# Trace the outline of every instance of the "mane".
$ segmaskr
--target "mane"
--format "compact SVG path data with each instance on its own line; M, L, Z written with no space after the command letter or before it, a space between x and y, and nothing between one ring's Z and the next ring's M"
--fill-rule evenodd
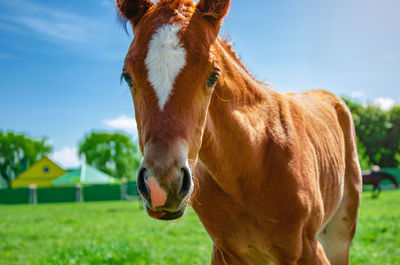
M116 14L117 22L120 23L120 24L124 30L127 35L129 36L128 27L127 29L127 24L129 21L128 19L124 18L118 10L116 10Z
M175 9L178 5L178 7L183 5L195 8L196 7L195 3L191 0L158 0L156 4L156 6L168 6L173 9Z
M195 3L191 0L158 0L154 6L156 8L162 8L172 10L178 15L179 15L183 18L190 18L194 11L196 7ZM129 35L129 33L127 29L127 24L129 21L129 19L124 18L117 9L116 14L117 12L117 21L120 23L127 35Z
M262 81L253 75L248 69L242 61L236 52L234 51L232 42L226 37L218 37L218 40L221 45L231 58L232 59L254 80L259 83L264 85L268 85L269 84Z
M196 8L196 4L191 0L159 0L155 5L157 9L164 9L162 8L168 9L174 12L175 16L183 20L186 19L190 19L193 14L194 13Z

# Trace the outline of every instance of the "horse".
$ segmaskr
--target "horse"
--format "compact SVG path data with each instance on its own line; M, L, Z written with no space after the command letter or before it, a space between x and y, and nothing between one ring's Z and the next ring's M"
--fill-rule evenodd
M226 40L218 36L222 22L229 10L231 0L201 0L196 3L190 0L158 0L156 4L148 0L115 0L120 16L131 23L134 36L125 58L121 76L129 86L133 100L140 149L144 157L137 176L137 187L149 216L161 220L172 220L182 217L188 204L192 206L213 242L212 264L348 264L350 244L355 233L362 187L361 172L357 155L355 130L350 111L343 101L329 92L317 90L300 93L281 93L255 79L246 68Z
M362 181L363 185L373 185L372 196L372 198L378 198L381 191L381 189L380 182L385 179L387 179L391 181L396 188L400 187L395 177L387 173L379 171L363 171L362 174Z

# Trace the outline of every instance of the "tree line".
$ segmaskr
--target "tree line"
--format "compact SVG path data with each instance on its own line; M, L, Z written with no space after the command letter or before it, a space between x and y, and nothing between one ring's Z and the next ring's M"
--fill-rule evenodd
M357 135L358 151L360 163L363 169L370 169L373 165L377 165L381 167L400 167L400 106L396 106L387 111L383 110L377 106L370 104L364 105L356 101L347 98L343 98L346 103L349 107L352 113L355 125ZM138 145L132 141L130 137L124 134L118 133L92 132L84 136L84 138L79 144L79 156L84 156L87 163L116 178L123 178L134 179L142 158ZM22 134L0 131L0 176L6 181L9 187L12 180L21 173L35 163L52 152L52 146L46 138L34 139Z
M84 138L79 144L79 148L78 155L85 158L85 162L112 176L119 179L124 178L131 179L135 179L137 170L141 162L141 154L138 145L132 141L130 137L121 133L92 132L84 136ZM13 132L6 132L0 131L0 177L4 179L9 188L12 180L35 163L51 153L53 148L50 142L45 138L34 139L24 134L17 134Z
M377 165L381 167L400 167L400 106L395 106L386 111L373 104L363 105L356 101L346 98L342 98L350 108L354 120L357 137L359 158L362 169L370 169L373 165Z

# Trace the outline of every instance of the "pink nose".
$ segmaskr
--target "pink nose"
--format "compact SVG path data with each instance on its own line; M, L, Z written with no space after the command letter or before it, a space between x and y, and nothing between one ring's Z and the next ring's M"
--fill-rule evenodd
M151 177L147 179L146 178L145 182L149 190L150 196L152 202L152 206L155 207L157 207L165 205L167 198L167 194L160 186L157 181L154 177Z
M192 184L190 169L184 165L182 167L178 166L171 167L170 170L163 171L166 174L161 174L162 171L154 167L146 168L143 164L138 174L137 185L138 190L148 209L155 211L168 211L175 212L179 211L191 190Z

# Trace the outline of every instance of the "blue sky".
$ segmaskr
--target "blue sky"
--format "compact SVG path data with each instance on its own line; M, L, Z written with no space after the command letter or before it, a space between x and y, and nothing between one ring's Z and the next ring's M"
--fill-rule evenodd
M135 137L135 123L133 119L133 105L128 88L119 82L123 59L133 36L126 34L116 18L116 11L112 0L59 1L41 0L0 0L0 129L26 133L32 137L47 137L55 147L53 158L63 165L69 167L77 164L76 147L85 134L93 130L124 131ZM257 0L245 1L233 0L231 11L222 28L221 34L229 36L241 58L255 76L269 83L274 88L281 91L301 91L309 89L324 88L338 95L346 95L364 102L375 103L387 109L394 104L400 104L400 17L398 13L400 2L396 0L353 0L321 1L317 0L301 1L292 0L274 1Z

